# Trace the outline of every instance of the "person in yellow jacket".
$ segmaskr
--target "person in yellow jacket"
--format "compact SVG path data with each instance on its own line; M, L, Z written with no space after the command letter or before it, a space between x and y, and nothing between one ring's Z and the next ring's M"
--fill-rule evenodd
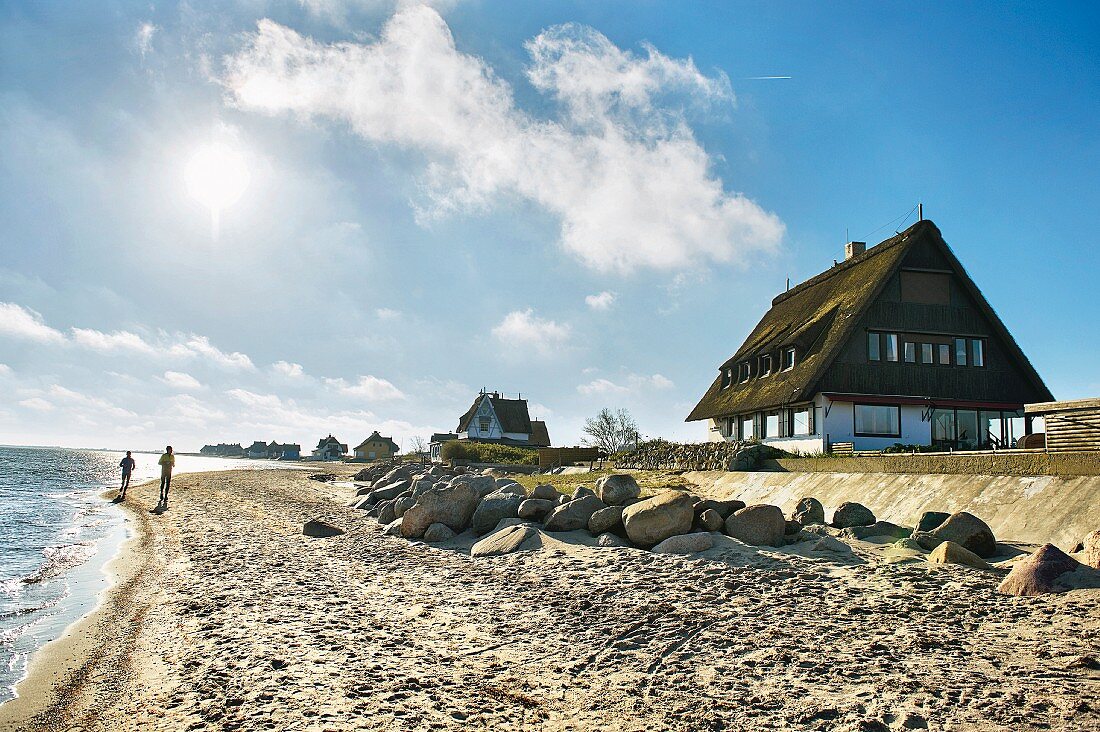
M172 446L167 446L165 452L159 459L158 463L161 468L160 499L159 506L167 507L172 471L175 465L175 457Z

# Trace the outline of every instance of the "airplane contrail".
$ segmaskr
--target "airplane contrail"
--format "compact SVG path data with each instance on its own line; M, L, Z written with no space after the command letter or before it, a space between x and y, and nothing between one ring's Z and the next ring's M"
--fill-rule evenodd
M792 79L792 76L782 76L774 75L772 76L764 76L744 77L744 80L767 80L788 79Z

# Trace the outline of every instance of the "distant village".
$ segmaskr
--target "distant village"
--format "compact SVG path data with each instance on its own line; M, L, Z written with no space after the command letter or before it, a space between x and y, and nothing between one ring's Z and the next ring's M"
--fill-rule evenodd
M527 401L520 395L513 399L504 397L500 392L481 390L470 407L459 419L456 431L452 433L434 433L426 444L414 445L409 453L436 462L442 461L442 447L446 442L461 441L471 444L498 445L532 451L552 446L545 421L531 419ZM241 443L221 443L202 446L200 454L209 456L263 460L308 461L340 461L359 462L392 461L400 451L400 447L391 437L381 435L376 429L352 450L332 434L320 439L309 455L303 456L300 444L256 441L246 448Z

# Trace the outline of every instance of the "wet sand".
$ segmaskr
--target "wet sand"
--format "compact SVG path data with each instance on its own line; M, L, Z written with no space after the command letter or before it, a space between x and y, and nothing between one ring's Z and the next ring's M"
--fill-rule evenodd
M726 539L704 555L689 558L587 546L569 534L545 539L540 550L472 560L468 534L440 547L383 536L377 522L344 505L353 489L311 481L294 471L237 471L178 476L168 513L152 515L156 485L134 487L127 502L136 535L113 565L120 578L98 610L36 656L18 699L0 707L0 729L299 730L437 730L466 728L611 730L683 729L938 730L1080 730L1100 728L1100 590L1014 599L995 593L999 572L884 561L879 547L854 541L854 554L812 554L806 545L762 551ZM303 522L321 517L349 533L319 540L301 535Z

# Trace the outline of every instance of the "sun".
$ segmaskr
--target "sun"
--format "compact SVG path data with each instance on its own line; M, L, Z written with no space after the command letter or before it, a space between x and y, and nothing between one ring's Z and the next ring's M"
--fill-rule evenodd
M188 194L211 211L213 234L216 239L220 213L237 202L248 187L251 176L244 156L236 149L224 143L216 142L199 147L186 163L184 178Z

